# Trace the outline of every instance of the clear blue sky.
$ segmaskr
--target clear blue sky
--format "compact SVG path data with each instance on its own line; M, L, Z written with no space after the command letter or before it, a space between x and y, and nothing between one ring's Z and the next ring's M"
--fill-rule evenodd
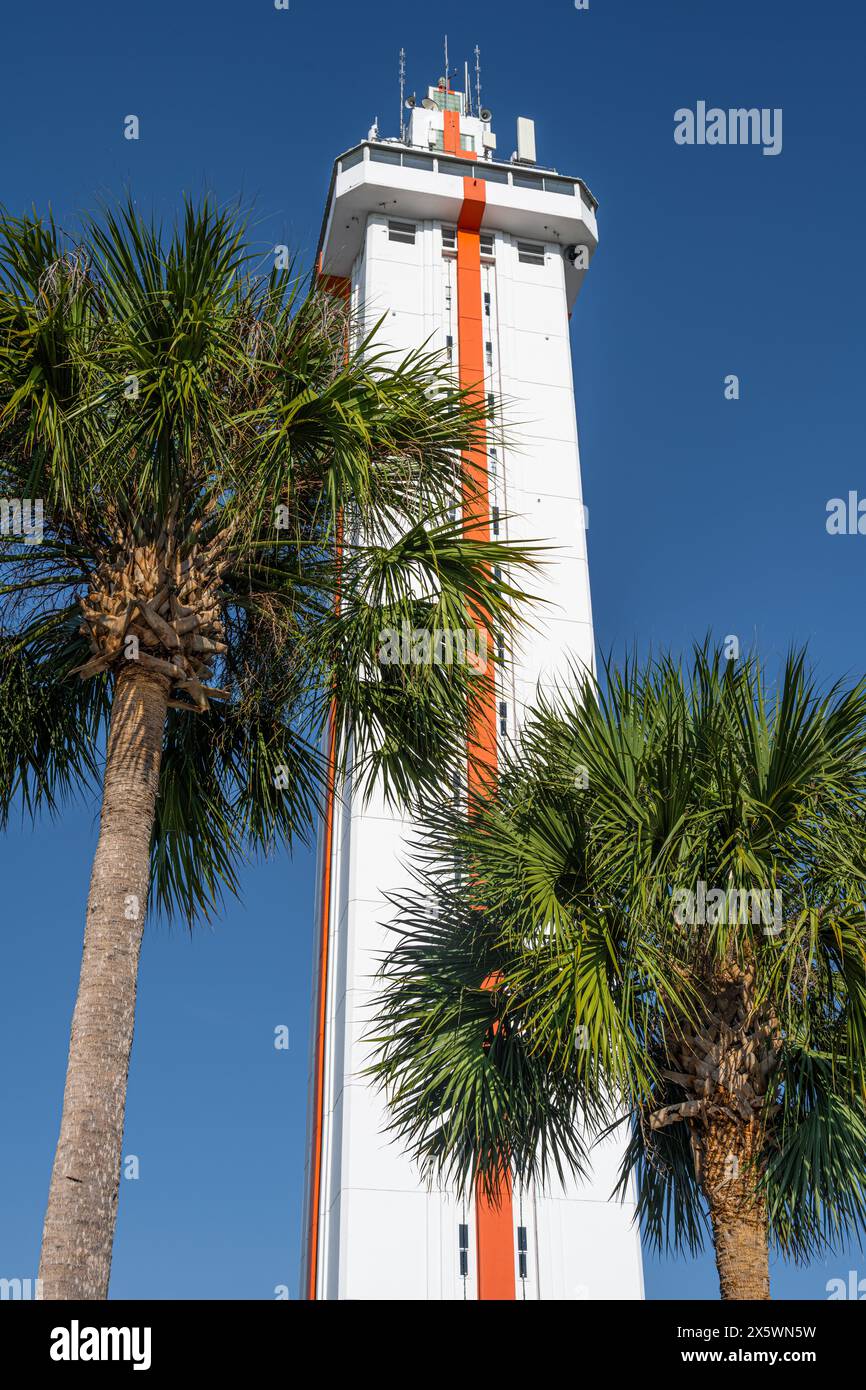
M444 29L457 64L482 45L484 94L507 154L517 113L537 119L539 159L585 179L600 201L601 246L574 315L575 362L597 642L618 655L631 643L682 646L708 629L737 635L772 661L793 641L807 641L825 678L866 670L863 612L866 538L826 535L826 500L866 488L863 460L864 302L864 16L844 0L716 0L592 0L586 13L568 1L365 5L294 0L286 13L267 0L151 1L146 5L48 0L4 14L0 82L0 201L15 212L51 204L63 224L128 186L141 204L170 216L184 190L253 201L262 250L283 241L312 256L333 156L361 138L378 114L383 135L397 133L397 48L406 46L410 91L438 78ZM244 899L210 929L147 929L124 1152L139 1155L141 1177L122 1184L113 1296L270 1298L277 1283L297 1289L313 892L310 857L253 868L244 877ZM0 936L0 1276L34 1276L60 1105L95 825L93 806L0 838L3 926ZM783 108L783 153L771 159L756 149L675 146L673 111L697 104ZM715 1297L714 1271L708 1261L646 1263L649 1297ZM823 1298L826 1280L865 1263L855 1251L803 1270L774 1270L776 1296ZM123 140L123 117L140 116L140 142ZM274 1052L273 1028L290 1027L291 1050ZM740 376L740 401L724 400L723 377Z

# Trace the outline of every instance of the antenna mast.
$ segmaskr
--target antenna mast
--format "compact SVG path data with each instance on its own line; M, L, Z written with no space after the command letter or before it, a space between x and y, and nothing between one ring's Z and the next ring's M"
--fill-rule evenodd
M401 47L399 54L399 82L400 104L400 119L399 126L401 143L404 141L405 133L404 108L405 94L405 50Z
M479 115L482 108L481 91L481 79L480 48L476 43L475 48L475 99Z
M472 110L472 94L469 79L469 75L468 62L464 62L464 79L465 101L468 105L468 110L467 114L471 117L473 113Z
M449 79L450 75L449 70L448 39L446 33L444 40L445 77L445 89L447 94L449 88Z

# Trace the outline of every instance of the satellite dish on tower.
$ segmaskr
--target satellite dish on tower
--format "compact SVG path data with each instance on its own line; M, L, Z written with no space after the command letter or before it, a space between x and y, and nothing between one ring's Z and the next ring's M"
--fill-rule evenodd
M480 119L484 122L488 122L492 121L493 115L492 111L487 108L482 108L479 113Z
M434 111L438 109L436 102L428 97L422 100L422 107L425 109Z
M405 105L407 109L411 110L416 107L416 96L412 95L406 100Z

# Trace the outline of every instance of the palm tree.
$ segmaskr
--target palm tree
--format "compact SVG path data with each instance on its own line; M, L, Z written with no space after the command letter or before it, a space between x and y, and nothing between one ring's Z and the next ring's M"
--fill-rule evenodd
M350 761L355 785L381 784L396 799L435 786L466 737L488 680L469 665L385 666L376 659L382 629L508 628L515 592L493 572L522 558L508 546L465 538L453 507L462 453L475 441L481 410L429 352L394 360L360 335L343 299L282 269L256 276L242 218L203 202L165 233L128 204L89 221L76 241L39 216L0 218L0 567L0 820L16 805L52 812L102 779L102 798L60 1131L45 1221L40 1274L45 1298L105 1299L108 1289L139 955L147 904L192 921L237 888L241 860L308 836L323 790Z
M801 1261L863 1231L866 1220L866 921L866 682L820 694L799 655L789 657L773 696L757 659L728 663L705 643L686 670L669 658L607 671L604 687L585 677L536 704L489 800L467 807L458 819L430 809L415 887L395 902L396 944L385 962L373 1072L389 1097L392 1127L426 1171L460 1183L481 1182L492 1191L504 1163L525 1180L583 1170L598 1134L630 1125L619 1192L635 1183L644 1235L655 1248L697 1251L711 1232L723 1298L769 1298L768 1246Z

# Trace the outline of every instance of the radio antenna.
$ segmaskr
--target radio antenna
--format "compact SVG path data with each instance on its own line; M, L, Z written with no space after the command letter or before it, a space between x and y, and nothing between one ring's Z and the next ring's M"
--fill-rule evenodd
M475 100L479 114L482 108L481 91L481 72L480 49L476 43L475 48Z
M404 141L405 133L404 108L405 94L405 50L401 47L399 54L399 89L400 111L400 119L399 126L401 143Z
M445 86L446 94L449 89L449 78L450 76L449 67L448 42L447 33L444 39L445 78Z
M469 80L469 75L468 62L464 63L464 84L465 96L464 100L468 107L467 115L472 116L472 97L471 88Z

